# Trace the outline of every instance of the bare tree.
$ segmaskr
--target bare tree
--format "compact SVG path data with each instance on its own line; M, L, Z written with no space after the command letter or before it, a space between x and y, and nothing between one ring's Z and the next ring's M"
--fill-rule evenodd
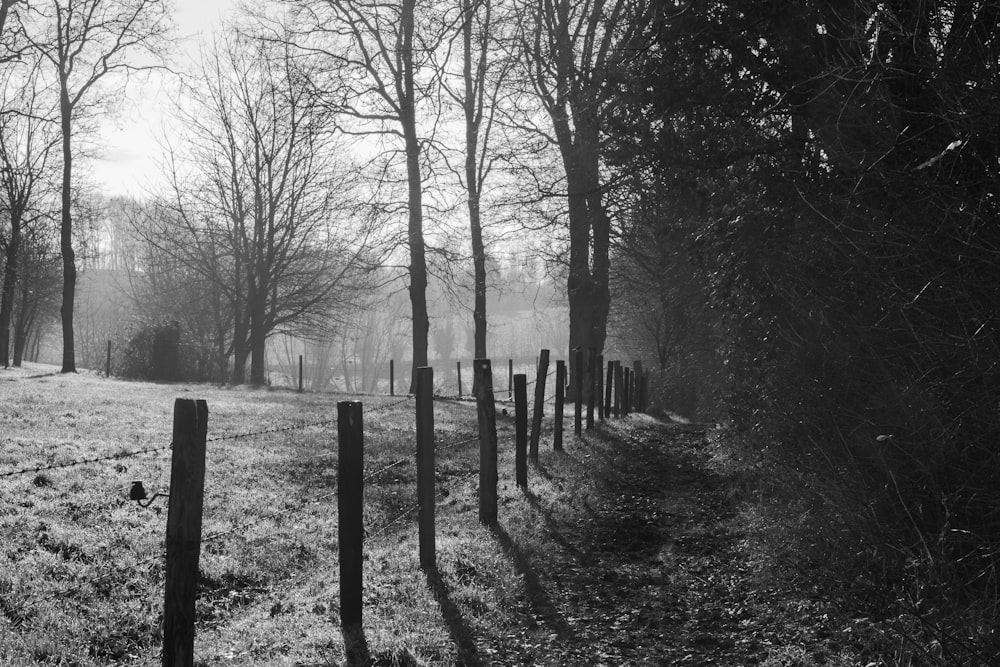
M634 47L633 41L641 37L652 12L644 0L542 0L519 5L523 29L519 39L521 51L526 57L524 73L551 122L550 140L559 150L565 175L566 211L568 215L569 255L567 290L570 312L569 348L604 348L610 301L609 283L611 220L604 199L607 185L602 182L601 138L607 106L615 91L616 82L611 79L613 61ZM575 367L575 355L569 354L571 375L582 370Z
M415 384L416 368L427 364L429 322L426 292L428 277L424 232L423 159L426 144L418 132L418 106L436 81L431 56L440 44L444 31L437 19L439 11L433 3L418 4L418 0L402 0L397 4L368 3L357 0L311 0L297 7L292 20L293 31L287 37L303 50L322 55L331 67L332 75L323 85L326 101L337 112L354 120L353 132L401 141L405 164L407 191L407 217L406 238L409 260L407 270L412 317L413 356L411 378L411 392Z
M22 242L26 229L47 217L47 191L52 150L58 142L57 126L54 122L52 100L39 76L37 63L13 63L0 72L0 160L0 208L9 223L9 233L0 237L0 247L4 254L3 286L0 295L0 363L6 368L10 363L10 333Z
M122 87L129 73L153 66L163 43L170 27L167 3L163 0L50 0L32 6L21 18L21 27L26 40L50 67L56 77L59 93L59 114L62 137L62 175L60 245L63 267L63 283L61 313L63 344L62 373L76 372L76 361L73 331L74 302L77 273L73 243L72 193L73 181L73 139L75 126L84 112L95 110L90 101L98 92L96 85L103 80L115 78Z
M513 63L511 59L498 57L498 36L494 33L504 25L498 18L495 0L460 0L461 20L455 36L460 43L458 51L461 68L460 85L452 85L449 77L442 78L443 89L461 109L465 128L464 170L460 178L466 193L473 263L474 321L473 348L474 358L487 358L487 288L486 249L482 216L482 195L486 180L492 170L496 156L490 150L498 99L503 93L505 79Z
M234 359L233 383L243 383L246 361L250 359L250 382L264 384L266 341L273 333L295 327L316 332L327 325L331 313L348 297L346 290L364 248L364 237L345 235L336 225L337 218L346 219L350 178L339 158L332 115L313 103L308 60L295 60L287 45L263 41L233 30L210 50L189 94L198 103L178 111L188 132L187 153L172 155L172 194L163 203L164 214L147 237L169 255L194 270L216 286L230 318L229 347Z

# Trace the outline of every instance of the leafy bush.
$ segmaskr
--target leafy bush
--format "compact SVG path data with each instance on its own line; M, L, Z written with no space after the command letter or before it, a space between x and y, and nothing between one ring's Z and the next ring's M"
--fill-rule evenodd
M208 344L184 338L180 324L175 322L143 323L133 330L122 344L116 347L122 351L115 356L114 367L123 378L154 381L203 381L216 380L224 371L218 371L212 349Z

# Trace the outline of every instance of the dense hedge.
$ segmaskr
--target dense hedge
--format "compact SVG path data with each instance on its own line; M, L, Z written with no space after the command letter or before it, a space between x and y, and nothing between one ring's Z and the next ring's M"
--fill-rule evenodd
M732 436L801 501L809 530L803 538L832 582L852 582L875 603L918 617L946 665L997 657L993 628L1000 619L1000 324L1000 129L995 110L1000 107L1000 14L991 3L803 3L792 13L778 3L749 0L694 8L656 26L655 47L624 63L622 107L609 127L609 154L628 186L620 253L652 276L694 275L699 289L674 290L665 280L663 313L697 312L718 338L714 346L725 373L719 395ZM699 337L679 335L675 359L698 353ZM644 126L627 121L640 117L657 119ZM667 401L687 401L683 392Z
M218 380L219 373L214 371L212 350L208 345L184 338L180 323L174 322L141 323L131 331L120 347L121 351L116 356L114 367L119 375L126 378L153 381L201 381Z

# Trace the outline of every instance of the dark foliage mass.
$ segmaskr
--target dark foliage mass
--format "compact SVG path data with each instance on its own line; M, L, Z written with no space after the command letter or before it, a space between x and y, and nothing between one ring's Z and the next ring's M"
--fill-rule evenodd
M113 362L120 375L125 378L164 382L179 381L201 381L218 380L224 376L224 371L220 372L212 365L215 360L211 348L184 336L181 325L175 321L164 323L149 323L139 326L130 333L121 353Z
M622 109L608 139L611 158L622 178L627 221L619 249L621 263L648 282L645 330L668 377L688 379L688 413L725 415L742 441L786 466L814 495L823 528L811 536L818 554L839 553L844 561L824 560L893 603L931 622L946 660L990 655L991 630L967 632L961 642L944 630L960 613L975 614L988 629L996 626L1000 523L998 377L1000 362L997 307L1000 302L1000 153L1000 3L971 1L865 3L852 0L795 3L748 0L724 3L663 3L644 50L621 55L619 68ZM627 300L619 305L618 324L636 326L636 309Z

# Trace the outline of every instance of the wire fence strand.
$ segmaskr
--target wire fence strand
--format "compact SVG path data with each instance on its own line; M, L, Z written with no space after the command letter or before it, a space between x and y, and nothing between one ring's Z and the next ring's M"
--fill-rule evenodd
M70 468L90 464L124 459L141 455L162 452L173 448L173 443L165 446L153 447L102 456L92 457L60 463L55 463L7 471L0 473L0 478L43 472L51 470Z

